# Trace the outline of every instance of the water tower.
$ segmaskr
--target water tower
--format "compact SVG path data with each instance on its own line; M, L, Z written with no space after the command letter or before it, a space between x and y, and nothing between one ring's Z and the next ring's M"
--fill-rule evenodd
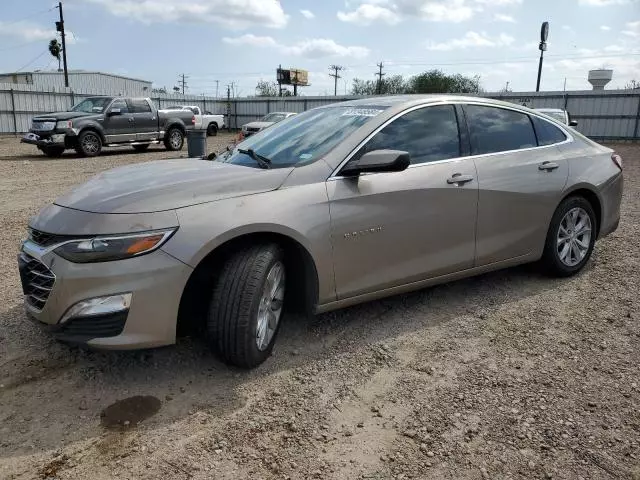
M605 85L609 83L612 78L613 70L603 69L599 69L595 70L590 70L588 73L588 80L592 85L594 90L604 90Z

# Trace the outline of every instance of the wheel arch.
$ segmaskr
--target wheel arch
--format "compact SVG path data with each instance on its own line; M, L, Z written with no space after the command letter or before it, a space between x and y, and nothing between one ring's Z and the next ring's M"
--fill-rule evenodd
M103 145L107 143L103 128L98 124L89 124L80 128L76 137L76 143L79 138L81 134L87 131L92 131L98 134L100 138Z
M596 216L596 238L599 237L604 212L603 211L603 202L595 187L589 184L579 184L572 187L570 190L566 191L558 204L558 206L569 197L574 196L580 196L586 199L590 204L593 209Z
M315 260L307 248L299 241L292 236L281 232L264 230L251 232L236 232L237 234L224 239L199 260L186 284L181 297L178 315L177 334L183 334L203 326L208 304L204 299L210 295L213 285L216 280L216 273L227 258L243 248L260 243L276 243L285 251L285 265L287 273L287 301L284 308L303 314L310 314L314 309L318 301L319 289L319 280Z
M178 121L176 121L168 123L165 129L165 133L164 138L167 139L169 134L170 130L174 128L178 128L182 133L185 137L186 135L186 127L182 123Z

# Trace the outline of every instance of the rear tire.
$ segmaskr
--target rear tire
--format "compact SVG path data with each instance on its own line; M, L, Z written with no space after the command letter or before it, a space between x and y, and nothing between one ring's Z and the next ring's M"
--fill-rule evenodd
M574 196L566 199L559 205L553 216L548 231L543 256L541 262L543 269L550 275L560 277L572 276L580 271L588 261L594 248L597 232L597 219L592 206L584 197Z
M212 122L212 123L209 124L207 128L207 136L216 136L218 132L218 128L216 124Z
M45 154L44 155L50 158L60 158L63 154L66 148L62 147L43 147L41 151Z
M285 284L285 272L283 251L275 244L250 246L237 252L228 259L222 268L214 288L207 317L207 331L212 347L226 363L245 368L253 368L264 362L270 356L279 328L284 304Z
M75 148L76 152L80 155L86 157L94 157L99 155L101 151L102 147L102 141L99 134L90 130L86 130L88 131L81 132L78 137L77 144Z
M167 132L164 139L164 144L166 149L170 151L178 151L182 149L184 144L184 132L180 128L176 127L171 127Z
M137 145L133 145L133 149L137 152L143 152L147 151L150 146L150 144L141 144Z

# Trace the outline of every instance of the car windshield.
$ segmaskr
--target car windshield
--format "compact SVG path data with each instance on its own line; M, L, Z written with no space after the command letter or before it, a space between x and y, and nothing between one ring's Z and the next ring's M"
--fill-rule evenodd
M92 97L84 100L72 108L71 111L75 112L96 113L103 113L105 109L109 104L113 98L97 97Z
M374 106L360 107L338 106L325 108L313 109L297 115L291 116L275 125L251 136L236 146L241 149L251 149L258 154L271 160L271 168L284 168L313 162L327 154L349 135L386 109L387 107ZM219 161L256 168L260 167L250 156L239 153L237 149L233 149L224 153L219 157Z
M261 121L268 122L278 122L285 119L286 115L282 113L270 113L272 114L268 114L261 119Z

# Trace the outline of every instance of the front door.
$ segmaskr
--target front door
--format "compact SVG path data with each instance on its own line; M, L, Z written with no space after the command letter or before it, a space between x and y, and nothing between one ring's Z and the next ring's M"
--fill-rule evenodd
M474 161L463 157L465 150L461 146L456 111L453 105L436 105L412 110L395 119L372 137L352 158L357 158L367 151L390 149L408 151L411 156L411 166L402 172L364 174L356 178L335 177L328 180L327 185L330 206L335 275L338 299L342 299L470 268L474 261L476 215L478 191Z
M477 265L480 266L525 256L542 249L550 220L568 176L568 166L561 153L553 144L567 139L561 131L547 122L542 121L555 131L546 132L540 129L534 130L532 119L526 113L499 107L482 105L465 105L465 111L469 126L472 154L477 155L475 159L478 175L479 190L477 244ZM542 140L555 134L548 142Z
M136 141L154 140L158 138L158 119L157 114L146 99L132 99L128 101L135 121Z
M130 112L127 104L124 99L115 99L105 114L103 126L107 143L119 143L133 141L135 138L135 128L134 117ZM119 110L119 113L113 112L114 109Z

